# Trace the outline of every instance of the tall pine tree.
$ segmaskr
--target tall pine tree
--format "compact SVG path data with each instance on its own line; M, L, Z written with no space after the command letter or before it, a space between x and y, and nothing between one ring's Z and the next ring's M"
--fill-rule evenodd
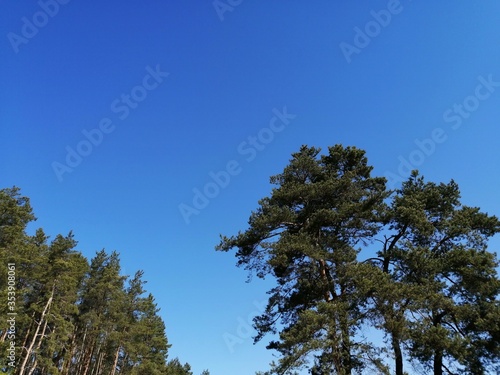
M318 157L320 150L303 146L299 152L294 154L290 163L281 174L271 177L271 182L276 185L270 197L261 199L259 208L250 217L248 230L233 237L223 237L217 249L227 251L237 247L238 263L262 278L270 274L276 278L277 286L270 291L270 296L265 313L255 319L255 326L258 332L257 341L266 334L278 332L278 322L283 327L279 332L279 340L271 342L268 347L281 353L280 362L274 366L273 371L280 374L290 373L295 369L307 366L316 374L334 373L346 375L363 368L361 359L370 346L358 340L357 334L365 319L365 296L356 289L356 279L361 275L357 266L357 246L373 237L380 225L377 221L380 210L384 209L385 189L385 179L370 177L371 170L363 151L352 147L336 146L329 148L329 154ZM315 360L312 366L308 365L311 355Z

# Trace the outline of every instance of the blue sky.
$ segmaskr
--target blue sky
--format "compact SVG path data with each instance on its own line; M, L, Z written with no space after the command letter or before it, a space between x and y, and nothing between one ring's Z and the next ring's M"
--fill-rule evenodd
M32 200L39 226L52 236L73 230L81 252L90 258L101 248L120 251L125 274L143 268L167 326L167 335L172 346L169 356L190 362L196 375L207 367L214 375L249 375L266 368L272 357L263 343L254 346L245 329L247 317L257 312L273 280L246 282L246 271L236 268L234 255L214 252L220 233L231 234L246 227L248 216L258 200L270 193L269 176L282 172L290 157L303 144L324 148L339 143L365 149L375 174L387 176L396 183L410 167L418 168L427 179L439 182L454 179L460 185L464 202L499 216L498 186L500 103L500 4L494 0L479 3L446 1L431 4L407 0L343 2L339 1L286 1L260 2L219 0L217 12L212 1L121 1L95 2L42 0L18 2L4 0L0 20L1 49L0 70L0 187L19 186ZM197 198L197 209L192 202L198 192L206 191L212 198ZM241 339L230 348L223 338L229 336ZM191 207L190 214L181 214L179 207ZM215 187L212 175L218 175L220 187ZM494 251L500 243L496 238L491 244Z

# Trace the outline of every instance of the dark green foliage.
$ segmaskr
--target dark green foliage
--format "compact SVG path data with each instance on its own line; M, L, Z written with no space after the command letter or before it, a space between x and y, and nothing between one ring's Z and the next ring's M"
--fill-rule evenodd
M18 188L0 190L0 257L2 264L0 271L0 299L7 301L7 263L14 263L16 268L16 327L17 361L14 368L8 364L4 355L0 356L0 371L17 375L88 375L92 374L127 375L159 375L170 374L191 375L189 364L177 366L176 360L167 362L168 341L165 335L165 325L160 317L153 296L144 291L143 271L138 271L132 279L121 275L118 253L99 251L90 263L75 249L76 243L71 233L66 236L57 235L49 244L48 237L39 228L33 236L26 234L26 225L34 219L28 198L21 196ZM7 306L2 303L0 307L2 318L0 325L0 350L5 354L9 340L7 336Z
M186 363L186 364L182 365L177 357L167 363L167 370L165 374L170 375L194 375L192 374L190 365Z
M291 369L309 366L310 357L315 358L312 372L321 373L328 370L341 374L348 374L363 367L361 343L356 336L365 318L364 306L366 297L359 293L355 285L359 272L356 261L358 251L356 246L370 239L380 227L377 217L384 208L383 201L386 196L384 179L370 177L371 170L362 150L337 146L329 148L329 155L318 157L319 149L304 147L293 158L282 174L272 177L271 182L278 186L273 189L271 197L262 199L258 210L251 215L248 230L231 238L223 237L218 249L226 251L236 246L238 262L261 277L271 274L276 277L278 285L271 292L266 312L254 320L258 332L257 341L267 333L275 333L277 320L284 327L280 332L280 340L271 342L268 347L279 351L283 357L273 370L277 373L286 373Z
M279 339L267 345L280 353L279 362L272 364L270 373L293 374L297 369L308 368L311 374L350 374L359 372L403 375L404 358L419 363L435 374L446 372L480 374L492 373L499 362L499 282L496 270L498 264L494 255L487 251L487 240L500 231L500 221L495 217L482 213L478 208L462 206L457 183L437 184L426 182L416 171L398 191L386 191L385 178L373 177L363 151L338 145L329 148L327 155L319 156L319 149L303 146L282 173L270 178L274 186L271 195L259 201L259 208L250 216L248 229L232 237L222 237L217 249L224 251L236 248L237 264L262 278L271 275L276 279L276 286L271 291L266 311L254 320L258 341L269 333L279 333ZM378 330L385 334L388 348L375 345L362 336L367 329ZM395 360L387 365L385 352Z
M487 252L487 240L500 230L500 223L497 218L480 212L478 208L463 206L460 202L459 188L453 181L448 184L427 183L415 173L403 186L394 200L391 224L400 238L392 249L391 260L395 267L392 272L393 278L413 289L412 298L408 303L405 322L407 330L405 337L410 347L409 356L433 368L434 374L441 374L443 369L474 374L487 374L493 362L498 360L500 344L495 336L495 323L500 318L497 299L500 291L500 283L495 269L498 265L494 254Z

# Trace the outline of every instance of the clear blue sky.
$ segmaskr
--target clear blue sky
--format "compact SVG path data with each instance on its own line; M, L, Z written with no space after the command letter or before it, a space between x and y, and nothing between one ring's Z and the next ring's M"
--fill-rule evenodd
M498 188L500 101L500 2L492 0L479 2L362 1L280 1L266 2L221 0L219 14L211 1L126 1L88 2L66 0L66 4L44 8L35 1L3 1L0 16L0 186L18 185L30 198L39 219L36 224L52 236L73 230L82 252L89 258L102 248L120 251L125 274L143 268L167 326L167 334L171 344L170 356L190 362L196 375L206 367L215 375L249 375L266 368L272 357L263 344L253 345L240 323L257 309L253 303L263 301L273 281L245 283L246 271L236 268L234 255L214 252L219 233L230 234L245 228L250 211L270 192L269 176L280 172L301 144L323 147L340 143L365 149L376 174L394 176L411 162L431 181L458 181L465 204L480 206L491 214L500 215ZM193 206L194 189L205 190L214 198L196 201L199 209L185 220L178 205ZM233 173L225 187L215 190L210 173L228 169ZM243 337L230 351L224 340L224 333ZM94 137L92 146L84 132ZM493 240L493 251L500 244Z

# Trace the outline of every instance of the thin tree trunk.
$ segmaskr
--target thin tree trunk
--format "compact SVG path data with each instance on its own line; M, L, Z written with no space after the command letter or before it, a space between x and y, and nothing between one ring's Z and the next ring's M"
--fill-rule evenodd
M76 350L76 331L77 329L75 328L72 338L70 346L70 350L65 353L69 353L69 355L67 359L63 357L63 362L61 370L61 375L67 375L69 371L69 369L72 359L75 354Z
M442 348L436 348L434 352L434 361L433 365L434 375L442 375L443 373L443 352ZM434 310L432 311L433 325L435 327L439 327L443 318L446 314L444 311L438 313L438 312Z
M128 366L128 362L130 358L128 353L125 353L125 355L122 360L121 363L123 369L124 369L130 366Z
M443 375L443 365L442 361L443 361L442 351L440 350L436 350L434 356L434 362L433 367L434 371L434 375Z
M121 347L121 342L120 342L117 348L116 352L112 369L110 375L115 375L116 370L118 362L120 349Z
M85 359L84 370L83 374L81 375L86 375L88 371L90 366L90 362L93 355L94 349L92 344L89 348L88 354Z
M96 360L94 363L94 365L92 367L91 373L92 375L96 375L98 372L99 365L100 361L101 350L102 344L99 344L97 351L94 356Z
M344 369L344 375L351 375L353 367L353 364L351 358L351 343L349 329L349 311L344 309L344 305L342 308L340 320L341 337L342 345L341 350L342 354ZM340 296L343 302L346 298L346 292L344 284L340 283Z
M322 259L319 260L320 266L320 273L321 277L326 285L324 293L324 297L326 302L330 302L331 298L330 293L328 286L328 280L326 274L326 262Z
M37 365L37 359L38 359L36 355L38 350L40 349L43 338L44 338L48 322L48 320L45 320L44 326L41 334L38 340L38 342L35 349L34 350L35 355L35 359L33 364L28 374L28 375L32 375L36 369ZM34 340L36 341L37 339L35 336Z
M82 370L85 359L86 350L85 348L87 333L88 328L86 325L84 333L83 338L80 345L81 345L80 349L77 355L77 357L78 357L76 361L77 366L77 374L80 375Z
M5 329L3 332L1 337L0 338L0 342L4 342L8 332L8 329Z
M32 367L31 368L28 374L28 375L32 375L36 369L37 364L37 360L36 357Z
M95 355L96 360L93 366L91 371L91 375L99 375L101 371L101 367L103 358L104 356L104 352L101 351L102 345L103 344L100 344L96 354Z
M35 349L35 350L39 350L41 346L42 341L45 336L46 328L47 328L48 320L45 320L44 326L41 334L39 338L38 343Z
M52 287L51 295L50 296L47 302L41 315L39 323L38 322L37 327L30 345L28 349L25 357L19 371L20 374L23 374L27 363L29 358L30 357L38 335L40 328L51 305L53 299L55 288L55 282Z
M35 321L35 313L33 313L32 316L31 324L30 325L25 336L22 346L22 348L25 348L27 344L29 336L30 333Z
M103 371L103 366L102 364L104 359L105 353L106 352L101 352L99 358L96 373L96 375L101 375Z
M350 335L349 334L347 324L345 321L342 325L343 325L342 330L342 346L341 350L342 354L344 370L344 374L346 375L350 375L352 372L351 349Z
M395 359L395 374L398 375L404 375L403 366L403 360L402 353L399 340L393 333L392 335L392 345L394 353Z

